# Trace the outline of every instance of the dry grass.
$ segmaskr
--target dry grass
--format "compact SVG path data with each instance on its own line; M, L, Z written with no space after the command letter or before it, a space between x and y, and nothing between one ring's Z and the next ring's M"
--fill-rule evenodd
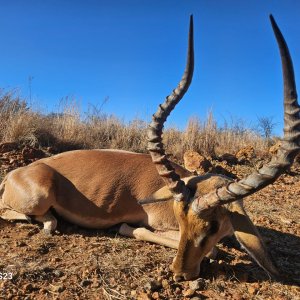
M14 142L42 147L52 147L57 152L74 149L109 148L115 148L140 152L146 152L146 122L138 119L125 123L113 115L107 115L97 109L90 109L83 119L77 102L67 98L63 103L59 113L45 114L38 112L21 99L13 91L4 93L0 97L0 142ZM211 111L204 122L195 117L189 120L185 130L181 131L175 128L166 128L164 135L164 140L167 152L172 154L175 159L181 160L186 150L194 150L204 155L213 157L226 153L235 154L239 149L252 144L258 153L263 153L266 149L267 143L261 136L252 130L242 127L240 122L226 124L220 129Z

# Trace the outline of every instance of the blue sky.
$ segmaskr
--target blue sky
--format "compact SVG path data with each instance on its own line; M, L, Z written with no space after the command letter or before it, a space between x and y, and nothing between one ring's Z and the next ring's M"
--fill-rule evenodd
M280 134L282 125L282 79L279 55L268 17L272 12L286 39L293 58L297 82L299 87L300 69L300 0L254 0L250 1L230 0L83 0L6 1L0 0L0 87L7 89L17 88L22 96L29 99L29 76L34 77L31 81L31 99L34 104L47 111L57 110L60 99L67 96L76 98L81 104L83 112L89 104L100 105L107 96L109 99L102 108L104 113L113 114L127 121L137 117L148 120L157 107L178 83L185 66L189 15L194 13L195 53L195 71L192 84L187 94L169 118L168 124L184 128L189 117L198 116L203 120L211 108L220 124L224 119L240 118L251 124L255 124L258 116L273 116L277 124L276 133Z

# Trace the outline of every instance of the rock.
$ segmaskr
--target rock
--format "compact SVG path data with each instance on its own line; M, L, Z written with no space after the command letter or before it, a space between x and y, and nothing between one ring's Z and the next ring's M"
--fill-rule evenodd
M151 300L151 297L146 293L143 292L139 294L137 298L137 300Z
M60 270L54 270L54 272L53 272L56 277L61 277L65 274Z
M257 289L255 287L251 286L249 286L248 289L249 294L254 295L257 293Z
M32 284L30 282L28 285L27 283L24 287L24 289L28 294L28 292L32 292L34 288Z
M252 146L248 146L239 150L235 155L236 159L237 157L238 162L250 161L251 159L255 158L255 154L254 147Z
M189 289L184 291L182 292L184 293L182 293L184 297L191 297L195 294L195 290L193 289Z
M155 299L159 299L160 297L158 292L155 292L152 294L152 298Z
M55 292L60 293L64 291L65 289L66 288L62 285L55 286L53 285L52 284L51 289L54 293Z
M278 149L280 148L282 143L280 142L282 141L277 141L274 145L269 148L269 153L272 155L277 154Z
M190 150L185 152L183 157L184 161L184 164L185 168L191 172L197 172L198 175L204 174L204 173L208 172L212 165L209 160L208 160L197 152Z
M61 260L61 258L57 257L53 257L52 259L51 257L51 262L55 263L56 262L60 262Z
M39 293L43 294L47 294L48 292L49 291L45 288L41 288L39 291Z
M162 287L162 283L156 280L152 280L152 281L146 283L144 287L146 290L155 291L159 290Z
M175 294L180 295L182 292L182 290L178 287L176 287L175 292Z
M82 287L86 287L90 285L92 282L91 280L85 279L86 280L82 280L80 284Z
M16 241L15 244L16 247L24 247L28 245L23 241Z
M190 281L189 284L189 288L193 290L203 290L205 286L205 280L201 278L196 279L198 280Z
M167 279L163 279L162 282L162 287L165 289L169 288L169 283Z

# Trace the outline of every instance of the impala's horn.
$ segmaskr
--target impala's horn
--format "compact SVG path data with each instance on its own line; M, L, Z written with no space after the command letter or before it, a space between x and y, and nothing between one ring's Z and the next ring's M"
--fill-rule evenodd
M196 199L193 203L193 210L200 214L203 211L223 204L232 202L254 193L273 182L293 163L295 156L299 153L300 129L300 118L299 113L300 109L297 100L297 95L293 67L292 62L287 45L282 34L279 29L272 15L271 14L270 18L274 33L279 47L282 65L284 88L284 135L281 147L276 154L272 157L271 161L258 170L238 182L234 182L230 183L226 186L217 189L203 196Z
M176 89L174 89L171 95L167 96L165 102L159 106L158 110L153 116L148 129L148 149L151 155L153 163L154 163L160 175L170 190L173 195L175 200L180 201L187 201L189 197L189 191L184 182L180 178L180 177L175 171L165 153L162 141L162 134L163 126L167 118L176 105L182 98L186 92L192 80L194 65L193 33L193 16L190 16L190 22L188 48L187 63L183 76ZM144 204L148 201L141 201L140 204Z

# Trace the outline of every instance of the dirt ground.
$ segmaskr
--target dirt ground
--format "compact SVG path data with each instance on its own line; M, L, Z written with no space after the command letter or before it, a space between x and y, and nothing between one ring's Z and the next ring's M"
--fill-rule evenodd
M300 167L296 166L287 174L282 175L277 182L245 200L245 206L252 220L258 227L282 275L281 281L273 281L249 256L239 245L234 238L227 238L218 245L220 250L216 260L206 260L202 263L200 276L198 280L177 283L173 281L169 267L176 251L165 247L118 236L114 231L88 230L75 226L60 219L57 231L51 236L44 235L39 224L24 222L8 222L0 219L0 299L173 299L270 299L275 300L300 299L300 224ZM30 162L30 158L18 157L15 153L16 158L0 157L2 174L12 167ZM249 167L239 166L229 169L240 175L249 171Z

